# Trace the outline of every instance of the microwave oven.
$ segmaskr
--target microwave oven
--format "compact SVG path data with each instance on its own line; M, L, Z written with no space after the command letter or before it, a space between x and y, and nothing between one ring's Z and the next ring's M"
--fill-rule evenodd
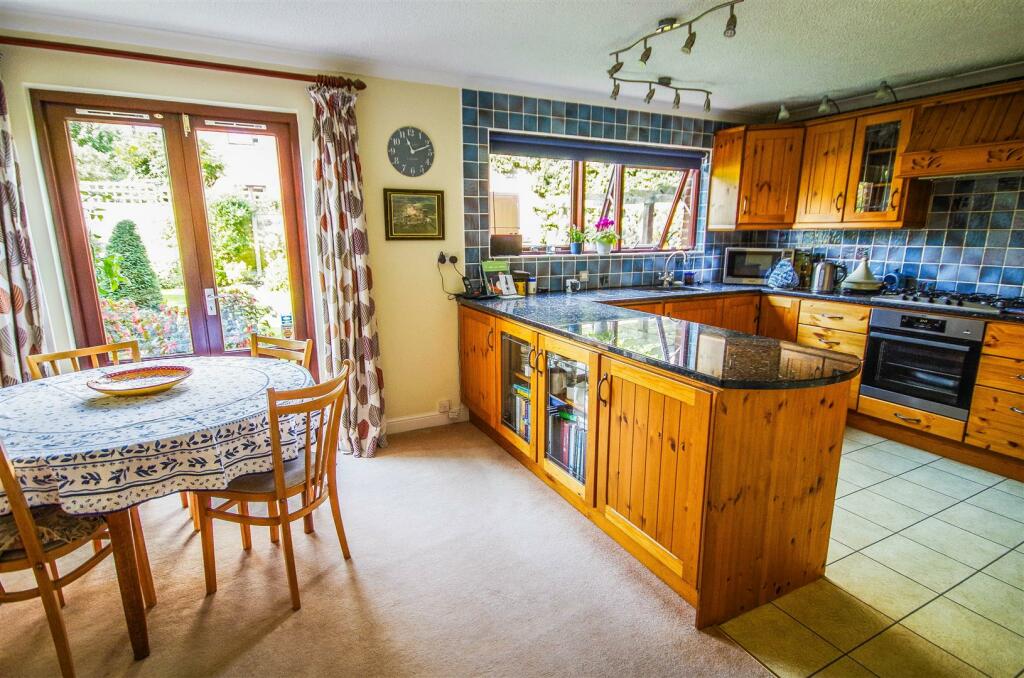
M729 247L724 251L723 283L758 284L764 283L771 270L781 259L786 258L792 261L794 256L794 250L778 248L761 248Z

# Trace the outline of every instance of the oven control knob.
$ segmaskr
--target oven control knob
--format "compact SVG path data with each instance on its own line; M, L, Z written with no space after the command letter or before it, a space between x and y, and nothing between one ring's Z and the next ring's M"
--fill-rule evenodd
M953 300L947 298L945 301L945 305L953 305Z

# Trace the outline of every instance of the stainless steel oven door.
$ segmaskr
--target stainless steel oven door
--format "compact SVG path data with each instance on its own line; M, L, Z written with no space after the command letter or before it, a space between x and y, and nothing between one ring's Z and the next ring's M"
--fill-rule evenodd
M908 406L963 421L967 420L981 349L980 342L928 337L891 330L880 330L873 328L869 332L860 393L875 398Z

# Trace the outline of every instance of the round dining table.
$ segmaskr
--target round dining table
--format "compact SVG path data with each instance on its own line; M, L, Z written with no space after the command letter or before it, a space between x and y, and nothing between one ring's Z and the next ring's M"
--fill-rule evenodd
M125 364L69 373L0 389L0 436L21 483L29 506L58 505L71 515L102 514L108 523L120 588L136 659L148 656L148 636L128 510L145 501L183 491L222 489L237 476L273 469L266 394L268 389L289 390L314 384L307 369L283 360L243 357L188 357L146 361L146 365L183 365L193 369L190 377L162 394L124 398L104 395L87 386L102 373L127 369ZM285 460L296 458L304 441L305 421L281 420L281 452ZM6 496L0 492L0 515L10 511Z

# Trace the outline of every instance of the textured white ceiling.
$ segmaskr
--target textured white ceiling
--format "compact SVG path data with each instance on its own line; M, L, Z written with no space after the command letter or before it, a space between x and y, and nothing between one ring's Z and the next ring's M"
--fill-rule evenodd
M715 4L716 0L355 0L270 2L227 0L0 0L0 25L13 30L32 30L155 48L200 51L207 54L426 81L473 86L500 86L522 92L596 98L608 95L608 53L652 29L661 16L689 17ZM678 52L685 30L651 40L655 51L647 68L630 58L621 75L668 75L680 83L712 89L715 113L765 114L784 100L791 108L817 101L825 92L837 100L873 89L881 79L900 85L1024 60L1024 0L747 0L737 6L738 32L732 40L721 36L727 12L710 16L697 24L698 42L690 57ZM624 86L620 101L632 103L645 93L643 85ZM659 93L657 103L667 104L668 95ZM703 100L697 95L688 101L698 107Z

